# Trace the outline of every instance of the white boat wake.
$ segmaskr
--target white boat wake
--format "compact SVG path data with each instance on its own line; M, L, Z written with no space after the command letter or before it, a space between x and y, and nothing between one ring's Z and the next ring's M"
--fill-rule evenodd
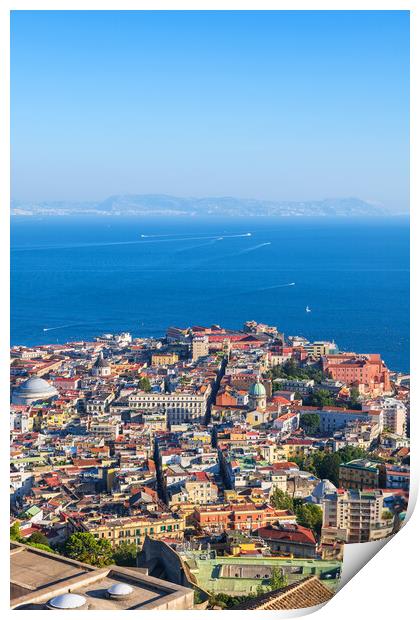
M68 324L52 327L43 328L43 331L46 332L54 330L62 329L68 327L77 326L81 324L77 324L71 323L73 324Z
M296 283L294 282L290 282L292 283L279 284L262 288L258 290L263 291L270 290L279 288L295 286Z
M237 255L240 255L248 253L256 250L266 246L271 245L271 242L265 242L245 249L239 252Z

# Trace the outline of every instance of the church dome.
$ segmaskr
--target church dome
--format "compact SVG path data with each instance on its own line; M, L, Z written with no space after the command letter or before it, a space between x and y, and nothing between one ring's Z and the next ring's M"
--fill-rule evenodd
M25 381L13 391L12 401L16 404L28 404L32 402L47 400L57 396L58 392L55 388L42 378L34 376Z
M249 389L249 394L250 396L259 397L265 397L266 395L266 390L264 386L261 382L259 378L258 378L256 382L251 385Z
M98 368L107 368L109 367L109 363L104 357L102 352L101 351L95 363L95 367Z

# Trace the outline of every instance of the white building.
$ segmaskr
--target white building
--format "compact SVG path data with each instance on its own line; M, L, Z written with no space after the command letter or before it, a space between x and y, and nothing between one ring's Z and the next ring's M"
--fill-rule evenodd
M404 403L395 398L389 397L379 398L374 404L373 409L377 406L383 410L383 422L384 426L390 429L394 433L401 436L406 436L407 409Z
M210 392L210 385L206 389L204 393L184 392L162 393L154 393L138 392L131 394L128 398L128 405L130 409L136 409L148 411L159 410L166 414L169 424L177 424L185 422L201 421L204 417L206 413L207 403Z

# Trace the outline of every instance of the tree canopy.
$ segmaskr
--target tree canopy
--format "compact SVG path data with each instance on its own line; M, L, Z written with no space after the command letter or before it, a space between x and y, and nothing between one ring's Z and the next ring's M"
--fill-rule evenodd
M122 566L136 566L137 550L137 546L133 543L123 542L114 550L113 557L115 564Z
M276 508L280 510L288 510L293 511L293 501L292 497L282 490L277 488L273 492L271 500L272 505Z
M315 391L305 399L305 404L321 408L325 406L334 406L336 403L334 398L328 390L320 389Z
M269 588L271 590L278 590L278 589L286 587L288 584L287 577L281 573L280 569L278 567L274 567L272 571L272 574L270 579Z
M339 486L339 468L340 464L348 462L355 459L368 458L369 454L364 449L353 446L346 446L335 452L327 452L324 450L319 450L307 456L298 463L303 470L313 472L318 478L330 480L335 486Z
M323 515L321 507L315 504L306 503L301 505L297 507L296 512L296 519L298 524L304 527L308 528L312 530L319 536L321 533L322 523L323 519Z
M147 393L151 391L151 385L150 380L146 377L141 377L139 381L138 386L142 391L147 392Z
M304 429L306 433L310 435L318 432L320 428L320 424L321 420L319 414L302 414L300 417L300 426Z
M90 532L75 532L67 540L64 546L64 552L66 556L79 561L101 567L112 564L113 560L113 551L110 542L105 539L96 539Z
M324 375L321 369L318 365L308 365L303 367L299 366L295 359L292 358L287 360L284 364L275 366L271 369L270 373L271 379L281 378L285 378L303 380L313 380L317 383L319 383L324 379Z

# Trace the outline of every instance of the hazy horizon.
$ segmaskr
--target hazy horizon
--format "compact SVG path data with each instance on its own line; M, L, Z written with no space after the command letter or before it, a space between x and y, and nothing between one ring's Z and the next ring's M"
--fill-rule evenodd
M353 196L396 213L407 213L409 208L409 11L13 11L11 19L11 196L17 202L99 202L113 195L162 194L184 197L231 197L245 199L301 202Z

